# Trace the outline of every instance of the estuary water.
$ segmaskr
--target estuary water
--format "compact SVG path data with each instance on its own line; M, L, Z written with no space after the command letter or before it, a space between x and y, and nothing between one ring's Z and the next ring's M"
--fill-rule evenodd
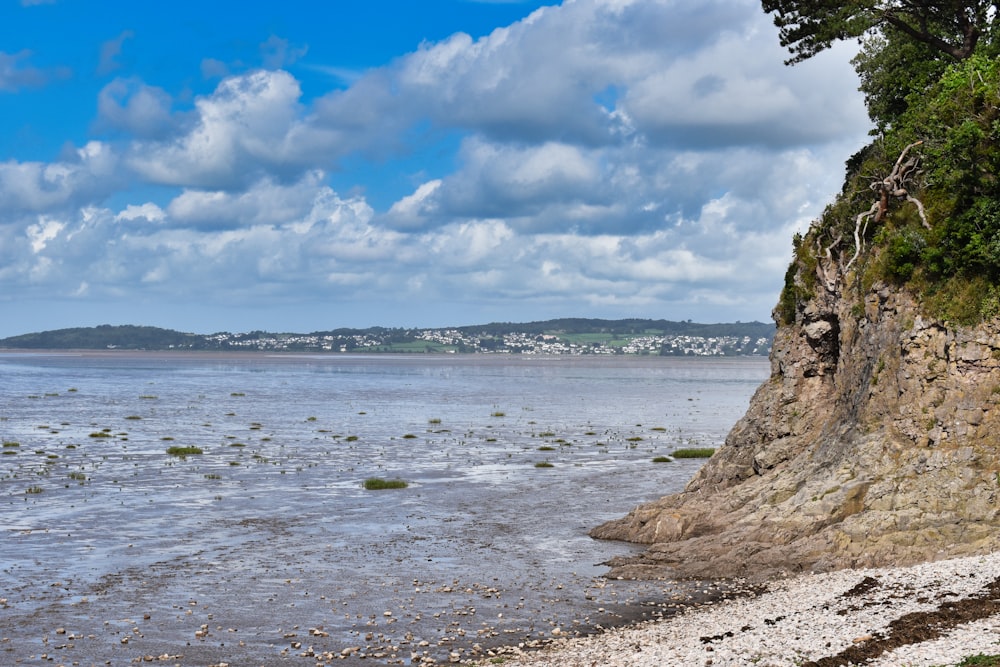
M642 616L691 592L670 582L606 581L601 563L637 547L589 539L587 530L663 494L679 491L704 461L652 462L680 447L719 447L770 368L762 358L307 355L140 353L0 353L0 526L0 664L125 664L145 660L174 665L419 664L484 655L490 648L582 632ZM407 488L369 492L362 485L368 477L405 480ZM200 449L183 457L168 452L172 447Z

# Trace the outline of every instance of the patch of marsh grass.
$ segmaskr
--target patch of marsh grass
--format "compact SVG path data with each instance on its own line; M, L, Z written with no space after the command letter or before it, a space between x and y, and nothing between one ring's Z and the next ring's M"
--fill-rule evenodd
M673 458L666 456L657 456L652 459L652 462L657 463L665 463L672 462Z
M367 490L376 490L399 489L406 488L408 485L406 481L399 479L387 479L374 477L364 480L363 487Z
M682 448L673 452L672 456L675 458L709 458L716 452L715 448Z
M1000 655L995 655L975 654L977 655L968 656L958 663L957 667L1000 667Z
M534 465L535 468L552 468L555 466L551 463L546 461L541 461L543 462L536 462Z
M166 453L173 456L177 456L183 458L190 455L199 455L204 453L202 449L196 446L172 446L166 449Z

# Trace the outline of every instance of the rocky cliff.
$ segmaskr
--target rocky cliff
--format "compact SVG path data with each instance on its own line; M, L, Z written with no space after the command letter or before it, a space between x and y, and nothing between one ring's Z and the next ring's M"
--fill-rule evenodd
M795 306L794 321L780 325L772 350L770 379L758 389L745 416L683 492L638 507L627 516L593 529L592 536L650 544L641 557L612 561L611 576L652 577L768 576L783 571L822 571L845 567L893 565L996 550L1000 543L1000 321L989 321L971 328L928 319L909 292L878 282L862 288L858 271L847 272L827 258L814 265L800 263L794 281L811 286Z

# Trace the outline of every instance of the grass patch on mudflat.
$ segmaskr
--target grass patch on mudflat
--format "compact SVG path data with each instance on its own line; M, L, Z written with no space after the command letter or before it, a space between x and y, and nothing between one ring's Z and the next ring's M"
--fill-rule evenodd
M189 455L199 455L204 453L202 449L196 446L172 446L166 449L166 453L173 456L177 456L183 458Z
M992 655L979 654L966 657L962 662L958 663L958 667L1000 667L1000 655Z
M399 489L406 488L408 485L406 481L399 479L386 479L373 477L365 480L364 479L363 486L366 490L378 490Z
M657 456L652 459L652 462L657 463L666 463L674 461L671 457L666 456Z
M674 451L672 455L675 459L680 458L709 458L716 452L715 448L683 448Z

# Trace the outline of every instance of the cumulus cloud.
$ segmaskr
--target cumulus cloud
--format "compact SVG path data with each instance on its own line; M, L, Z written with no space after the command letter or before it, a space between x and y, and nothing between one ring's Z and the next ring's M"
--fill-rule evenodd
M801 232L840 184L843 162L864 140L868 123L844 49L835 49L793 69L786 68L773 26L754 0L577 0L539 10L478 40L462 33L418 48L388 64L344 79L348 86L304 102L299 81L284 68L306 52L274 36L261 45L267 68L233 74L221 61L203 60L202 75L222 80L185 110L167 91L134 78L115 78L99 92L97 128L112 134L109 143L93 142L54 163L8 161L0 169L0 284L90 298L144 294L277 304L288 299L325 303L382 304L384 324L410 306L438 304L491 304L523 313L610 316L764 318L776 298L794 230ZM330 185L332 173L349 182L351 161L362 164L359 193L369 173L392 172L393 194L378 211L363 196L340 196ZM152 202L123 188L133 180L159 187L160 199Z
M298 99L301 93L298 82L286 72L260 70L223 80L212 94L196 101L188 133L165 141L137 141L131 147L128 163L143 177L155 183L206 188L229 188L248 184L269 171L281 173L290 168L297 169L322 147L300 142L300 110Z
M177 120L171 116L172 98L166 91L157 87L147 85L135 78L117 78L100 90L98 98L98 118L97 129L125 133L137 139L159 138L169 134L177 124Z
M0 206L8 217L26 213L51 213L65 209L85 206L90 202L102 199L115 189L118 184L117 168L119 163L117 155L107 144L94 141L69 153L63 161L53 163L8 161L0 164Z
M301 181L285 185L266 178L240 193L188 189L171 201L166 210L172 223L182 226L191 226L201 228L234 228L257 225L293 225L302 221L313 207L319 192L328 192L320 186L325 176L321 171L309 172Z

